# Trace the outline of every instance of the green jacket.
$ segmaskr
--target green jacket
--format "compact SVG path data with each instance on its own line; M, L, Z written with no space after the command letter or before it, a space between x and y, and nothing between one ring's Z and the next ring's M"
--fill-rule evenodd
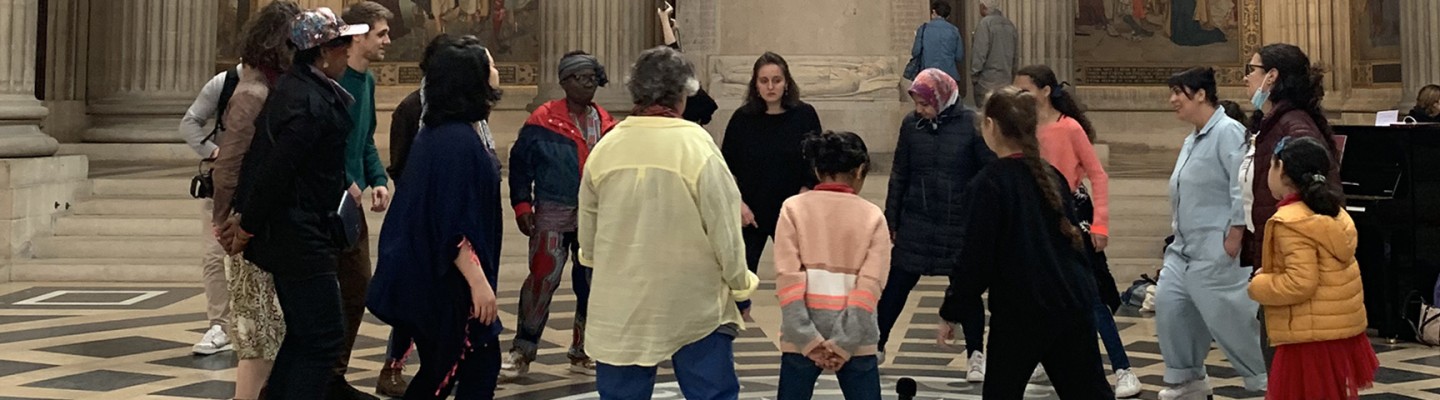
M354 97L355 101L348 110L353 124L346 146L345 168L348 182L356 184L361 190L372 187L382 187L388 185L388 179L378 153L374 140L374 134L376 127L375 104L375 77L370 73L357 71L349 67L339 81L342 87Z

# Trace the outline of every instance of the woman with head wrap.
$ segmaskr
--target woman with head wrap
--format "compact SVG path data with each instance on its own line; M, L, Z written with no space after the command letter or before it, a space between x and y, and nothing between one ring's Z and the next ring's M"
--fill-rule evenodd
M922 276L947 276L955 269L959 248L954 245L963 239L962 201L967 183L996 156L985 144L976 130L975 112L959 103L958 85L950 76L937 69L926 69L916 77L909 92L916 109L902 123L889 185L885 212L894 241L889 278L878 305L881 357L891 329L904 309L909 294ZM970 307L965 307L959 320L963 326L970 368L966 379L972 382L983 381L985 360L983 354L984 314L978 297Z
M536 359L542 333L548 320L551 301L563 276L567 259L576 259L570 273L577 303L568 355L571 373L595 375L595 366L586 353L583 341L591 276L590 269L578 261L576 235L577 198L582 169L590 152L604 134L617 124L606 111L593 101L597 88L608 84L606 70L595 57L583 51L573 51L563 56L555 69L566 98L548 101L530 115L510 153L509 172L510 198L519 228L529 239L529 273L522 286L515 339L500 375L506 381L520 378L528 373L530 363Z

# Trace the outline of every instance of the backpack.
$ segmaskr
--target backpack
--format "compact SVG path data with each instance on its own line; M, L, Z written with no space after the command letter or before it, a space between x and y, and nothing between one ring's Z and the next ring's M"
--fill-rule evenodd
M214 128L200 143L211 142L224 128L224 116L229 102L235 91L239 81L238 68L231 68L225 72L224 84L217 102L216 121ZM205 163L214 161L215 159L207 157L200 161L197 173L192 179L190 190L191 197L199 199L212 197L214 188L213 177L213 168L205 169Z

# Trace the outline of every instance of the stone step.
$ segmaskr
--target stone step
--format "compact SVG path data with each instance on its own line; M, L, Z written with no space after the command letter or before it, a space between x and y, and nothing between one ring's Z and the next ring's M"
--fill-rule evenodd
M1140 258L1144 259L1161 257L1164 244L1164 236L1154 237L1117 236L1110 238L1106 251L1107 256L1117 258Z
M69 258L90 259L138 259L155 258L192 260L198 263L206 242L196 234L187 236L154 236L146 237L124 236L58 236L34 239L34 253L36 258L43 259Z
M1159 270L1162 264L1162 259L1158 257L1152 258L1109 258L1108 262L1110 270L1119 290L1123 290L1127 288L1143 274L1149 275L1152 279L1157 277L1156 271Z
M127 196L172 197L178 199L192 199L189 195L190 179L161 178L121 179L105 178L92 179L92 198L121 197Z
M1168 197L1138 196L1122 195L1124 196L1112 196L1109 204L1111 217L1122 215L1129 215L1151 217L1162 222L1168 227L1171 216L1171 204Z
M75 205L71 211L75 215L117 215L140 216L165 216L187 218L198 218L203 215L201 202L194 199L165 196L127 196L125 197L107 197L90 199Z
M43 282L66 282L73 281L96 282L178 282L192 283L200 281L203 270L198 257L180 258L59 258L16 260L11 269L11 277L12 281Z
M1146 215L1134 214L1126 212L1118 214L1113 210L1110 222L1110 231L1112 235L1138 237L1155 237L1164 238L1172 233L1170 216Z
M202 233L201 217L181 218L162 216L91 215L72 215L56 219L55 236L183 236Z
M1126 178L1122 179L1113 179L1109 182L1111 198L1117 198L1127 196L1161 197L1167 199L1165 204L1168 204L1169 190L1169 183L1168 179L1155 179Z

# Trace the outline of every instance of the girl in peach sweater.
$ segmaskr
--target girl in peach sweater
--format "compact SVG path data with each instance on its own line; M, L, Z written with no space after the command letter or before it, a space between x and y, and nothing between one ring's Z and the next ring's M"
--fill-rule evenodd
M782 206L775 237L775 264L777 271L777 291L782 313L781 347L783 352L778 399L811 399L815 383L822 371L836 372L846 399L880 400L877 348L879 329L875 309L890 268L891 241L886 220L880 207L855 194L862 188L870 162L865 143L853 132L808 133L802 143L803 153L821 183L812 190L789 198Z

